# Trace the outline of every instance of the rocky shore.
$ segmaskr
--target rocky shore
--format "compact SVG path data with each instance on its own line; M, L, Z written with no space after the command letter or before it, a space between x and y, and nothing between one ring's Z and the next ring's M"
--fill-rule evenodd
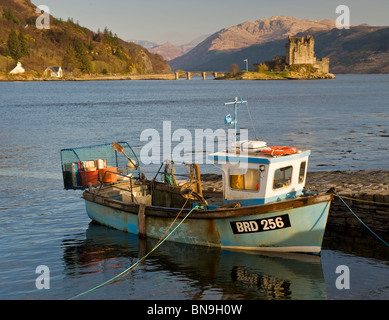
M278 72L241 72L233 76L229 74L223 77L217 78L219 80L306 80L327 79L334 79L336 78L334 74L330 73L314 72L315 73L305 72L283 71Z
M354 170L350 171L333 171L311 172L307 174L306 188L315 191L323 191L334 187L337 193L342 194L379 194L388 196L388 203L389 201L389 171L385 170Z

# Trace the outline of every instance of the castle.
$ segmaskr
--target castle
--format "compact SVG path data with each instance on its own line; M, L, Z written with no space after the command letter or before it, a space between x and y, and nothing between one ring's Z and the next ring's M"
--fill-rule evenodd
M317 68L319 72L329 73L329 58L323 58L317 61L314 49L314 39L312 36L308 35L309 36L295 37L288 36L288 41L285 46L286 50L286 56L277 56L269 61L265 61L265 63L269 69L288 69L288 66L307 64L311 65L315 68Z
M329 58L323 58L319 60L316 60L316 56L314 50L314 38L309 35L305 37L292 37L288 36L288 43L285 45L286 49L286 55L285 62L287 65L306 64L311 64L321 72L329 73Z

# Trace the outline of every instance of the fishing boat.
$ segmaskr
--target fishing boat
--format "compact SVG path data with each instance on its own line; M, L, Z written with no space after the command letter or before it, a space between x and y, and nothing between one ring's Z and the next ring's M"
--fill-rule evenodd
M222 191L203 190L199 164L189 164L190 173L187 181L177 183L171 161L162 164L155 177L149 181L141 172L139 160L132 148L126 141L91 146L66 149L61 150L62 169L65 189L82 189L88 216L94 221L105 226L146 237L196 245L218 247L234 250L267 251L320 254L322 242L333 195L330 191L322 193L311 193L304 188L310 150L300 150L294 147L284 146L268 146L266 142L254 140L234 141L230 149L210 154L209 158L220 166L222 181ZM238 104L246 101L234 100L235 117L228 120L236 128L236 112ZM160 181L156 180L159 172L164 178Z

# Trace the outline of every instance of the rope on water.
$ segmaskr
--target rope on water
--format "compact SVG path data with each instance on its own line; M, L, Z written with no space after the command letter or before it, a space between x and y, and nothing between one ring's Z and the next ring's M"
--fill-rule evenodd
M198 209L202 209L204 208L198 205L192 208L186 215L168 235L164 238L167 232L173 225L181 213L186 204L186 201L184 205L178 214L175 219L164 234L153 248L152 250L151 250L144 256L135 263L125 270L119 274L112 278L97 286L79 294L67 300L72 300L98 289L108 284L109 283L119 279L129 273L136 268L139 264L141 262L145 259L172 235L178 228L187 218L193 211Z
M186 205L189 199L186 199L186 200L183 206L179 212L176 217L170 225L166 230L165 232L158 241L149 253L146 254L142 259L137 262L135 266L133 266L125 270L129 270L128 271L124 273L122 272L120 276L121 277L116 278L115 281L115 282L119 280L131 272L137 267L139 266L139 262L140 262L143 260L155 250L159 246L162 241L162 240L165 241L170 235L164 240L165 235L167 234L174 224L180 215L182 211ZM194 210L193 208L192 211Z
M361 224L365 227L377 238L387 246L389 247L389 244L380 237L367 226L353 211L347 204L343 199L342 197L337 194L335 190L333 190L334 194L338 197L349 210L357 219Z

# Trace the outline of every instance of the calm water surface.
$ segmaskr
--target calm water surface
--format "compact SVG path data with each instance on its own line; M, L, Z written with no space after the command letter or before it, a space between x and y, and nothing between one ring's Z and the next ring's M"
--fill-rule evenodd
M240 127L250 129L250 138L257 137L271 144L286 144L312 149L309 170L389 169L387 157L389 153L389 75L339 75L336 80L311 81L159 81L61 82L0 82L0 299L69 299L106 281L129 267L153 247L155 240L139 241L135 236L92 224L86 214L80 192L63 190L59 151L63 148L105 143L117 140L128 141L138 154L145 143L140 141L141 132L150 127L162 133L162 121L171 121L172 131L185 127L193 134L197 128L228 129L224 124L225 109L223 104L237 96L249 101L249 112L244 106L239 113ZM85 295L82 299L354 299L389 299L389 250L374 238L368 237L361 242L351 237L337 238L331 234L326 237L321 258L302 255L258 255L170 243L166 242L133 272L118 281ZM350 268L350 290L338 290L334 284L338 276L335 271L340 264ZM39 265L47 265L50 271L50 290L38 290L35 284L38 274L34 272ZM156 166L142 168L149 178L155 174ZM213 165L202 165L202 172L214 170ZM254 121L254 131L250 121L250 115Z

